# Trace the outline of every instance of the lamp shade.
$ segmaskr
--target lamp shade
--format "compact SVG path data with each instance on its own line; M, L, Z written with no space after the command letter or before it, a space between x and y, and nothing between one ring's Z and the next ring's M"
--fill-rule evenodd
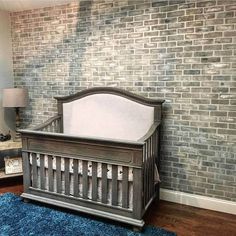
M28 102L28 94L27 89L21 88L6 88L8 89L3 89L3 107L26 107L26 106Z

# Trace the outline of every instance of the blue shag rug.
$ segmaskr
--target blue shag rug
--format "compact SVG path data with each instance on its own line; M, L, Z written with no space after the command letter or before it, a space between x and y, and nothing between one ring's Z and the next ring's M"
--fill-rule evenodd
M23 203L22 198L11 193L0 195L0 236L28 236L32 235L43 236L105 236L169 236L174 236L177 234L162 229L149 226L145 227L143 232L141 233L134 232L127 228L88 218L89 217L59 211L54 209L29 203Z

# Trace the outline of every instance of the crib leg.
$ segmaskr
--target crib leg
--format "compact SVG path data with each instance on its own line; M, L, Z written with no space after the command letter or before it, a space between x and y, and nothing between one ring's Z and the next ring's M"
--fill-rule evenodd
M25 198L23 198L23 202L25 203L29 203L31 201L29 199Z
M133 226L133 231L136 232L141 232L143 228L139 226Z

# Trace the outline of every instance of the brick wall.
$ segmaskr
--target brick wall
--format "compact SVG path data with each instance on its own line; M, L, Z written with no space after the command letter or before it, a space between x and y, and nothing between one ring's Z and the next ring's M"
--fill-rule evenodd
M15 13L11 13L14 62L14 77L16 86L25 86L29 88L30 96L30 105L23 113L24 126L40 123L56 113L56 106L53 96L67 95L86 88L96 86L114 86L123 88L148 97L165 99L162 151L162 169L161 173L162 187L197 194L236 201L236 158L235 154L236 120L236 8L236 0L211 0L207 1L181 0L152 0L121 0L98 0L94 1L83 1L79 5L75 4Z

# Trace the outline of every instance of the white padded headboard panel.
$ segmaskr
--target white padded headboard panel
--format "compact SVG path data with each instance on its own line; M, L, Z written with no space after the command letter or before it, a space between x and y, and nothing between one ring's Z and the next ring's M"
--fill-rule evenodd
M128 140L137 140L146 134L153 123L154 119L154 108L137 103L116 95L110 94L93 94L71 102L63 104L63 118L64 132L65 134L97 137Z

